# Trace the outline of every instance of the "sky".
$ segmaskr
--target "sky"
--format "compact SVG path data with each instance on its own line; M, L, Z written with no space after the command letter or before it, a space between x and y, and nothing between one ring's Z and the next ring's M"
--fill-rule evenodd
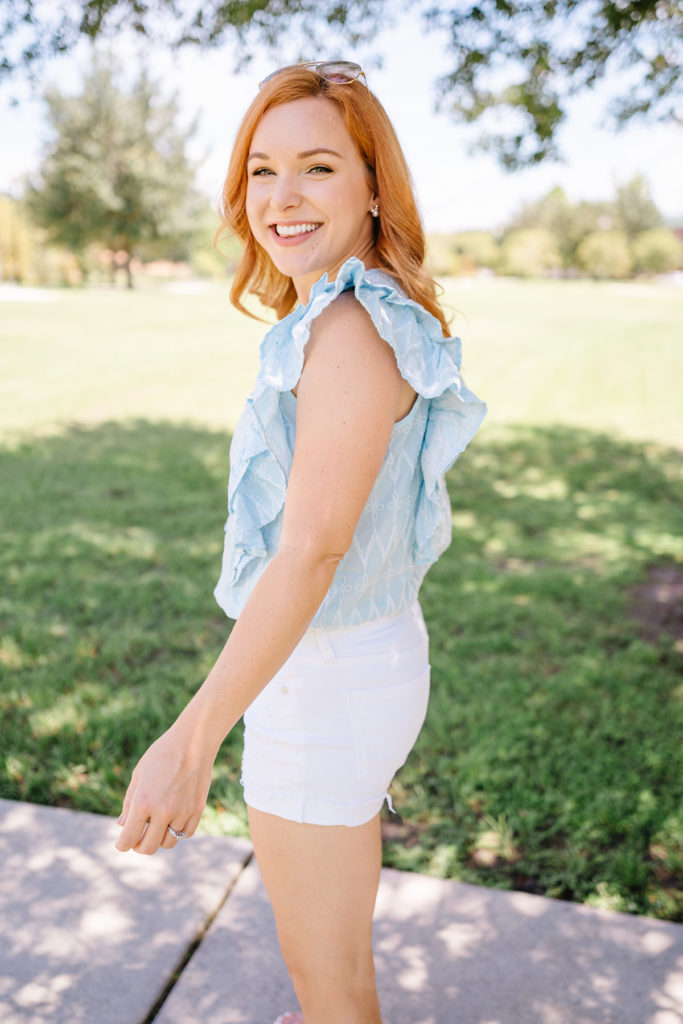
M470 153L474 130L435 110L435 80L450 68L443 36L423 31L416 15L406 15L397 26L381 34L376 44L383 57L382 68L368 66L367 80L391 117L407 158L428 232L500 228L526 202L539 198L559 184L571 199L611 199L617 185L640 173L647 179L653 198L666 219L683 225L683 132L679 126L656 124L632 126L616 134L599 127L605 99L624 84L615 80L573 101L558 140L565 160L522 171L507 172L498 165L493 155ZM210 199L218 194L239 120L262 78L279 64L272 55L258 53L244 71L235 75L231 45L210 51L184 50L175 55L147 48L144 55L154 76L160 80L165 93L177 91L184 123L198 116L199 126L190 153L199 163L198 183ZM7 87L0 90L0 191L20 192L23 179L37 168L48 133L42 101L25 86L14 86L20 104L11 107ZM42 79L67 92L77 92L82 73L89 60L89 48L83 43L74 54L51 61ZM138 45L121 38L113 44L116 56L123 69L139 67ZM323 56L352 58L368 65L368 44L357 49L336 47Z

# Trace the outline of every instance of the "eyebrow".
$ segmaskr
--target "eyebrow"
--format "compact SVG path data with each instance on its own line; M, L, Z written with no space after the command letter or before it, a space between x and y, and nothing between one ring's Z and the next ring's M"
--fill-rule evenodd
M343 160L343 156L335 150L323 147L318 147L313 149L301 152L297 154L297 159L304 159L320 153L325 153L333 155ZM255 159L269 160L270 158L267 154L260 152L253 152L248 155L248 160Z

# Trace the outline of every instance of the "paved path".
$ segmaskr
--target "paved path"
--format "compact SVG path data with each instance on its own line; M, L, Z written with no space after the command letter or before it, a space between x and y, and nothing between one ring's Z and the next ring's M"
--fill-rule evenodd
M200 835L150 859L113 850L118 828L110 818L0 800L0 1024L237 1024L271 1024L278 1014L297 1005L278 954L272 918L248 841ZM385 869L377 904L375 940L380 995L386 1024L681 1024L683 1020L683 926L596 910L521 893L507 893Z

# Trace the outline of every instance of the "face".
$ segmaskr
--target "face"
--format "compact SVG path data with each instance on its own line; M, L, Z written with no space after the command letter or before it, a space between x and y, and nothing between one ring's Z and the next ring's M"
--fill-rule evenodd
M374 265L374 244L370 209L374 201L367 168L334 103L322 97L307 97L271 108L260 120L253 136L247 167L248 176L246 209L249 225L256 241L264 248L279 271L292 279L300 300L306 302L312 286L325 271L332 280L343 263L352 256L357 256L368 266Z

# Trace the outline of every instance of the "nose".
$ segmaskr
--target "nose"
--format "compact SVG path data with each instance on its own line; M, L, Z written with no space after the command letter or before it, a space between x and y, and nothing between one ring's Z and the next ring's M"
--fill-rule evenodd
M283 173L276 178L271 194L271 205L278 210L284 210L298 207L301 203L301 197L296 186L296 181L295 177L289 174Z

